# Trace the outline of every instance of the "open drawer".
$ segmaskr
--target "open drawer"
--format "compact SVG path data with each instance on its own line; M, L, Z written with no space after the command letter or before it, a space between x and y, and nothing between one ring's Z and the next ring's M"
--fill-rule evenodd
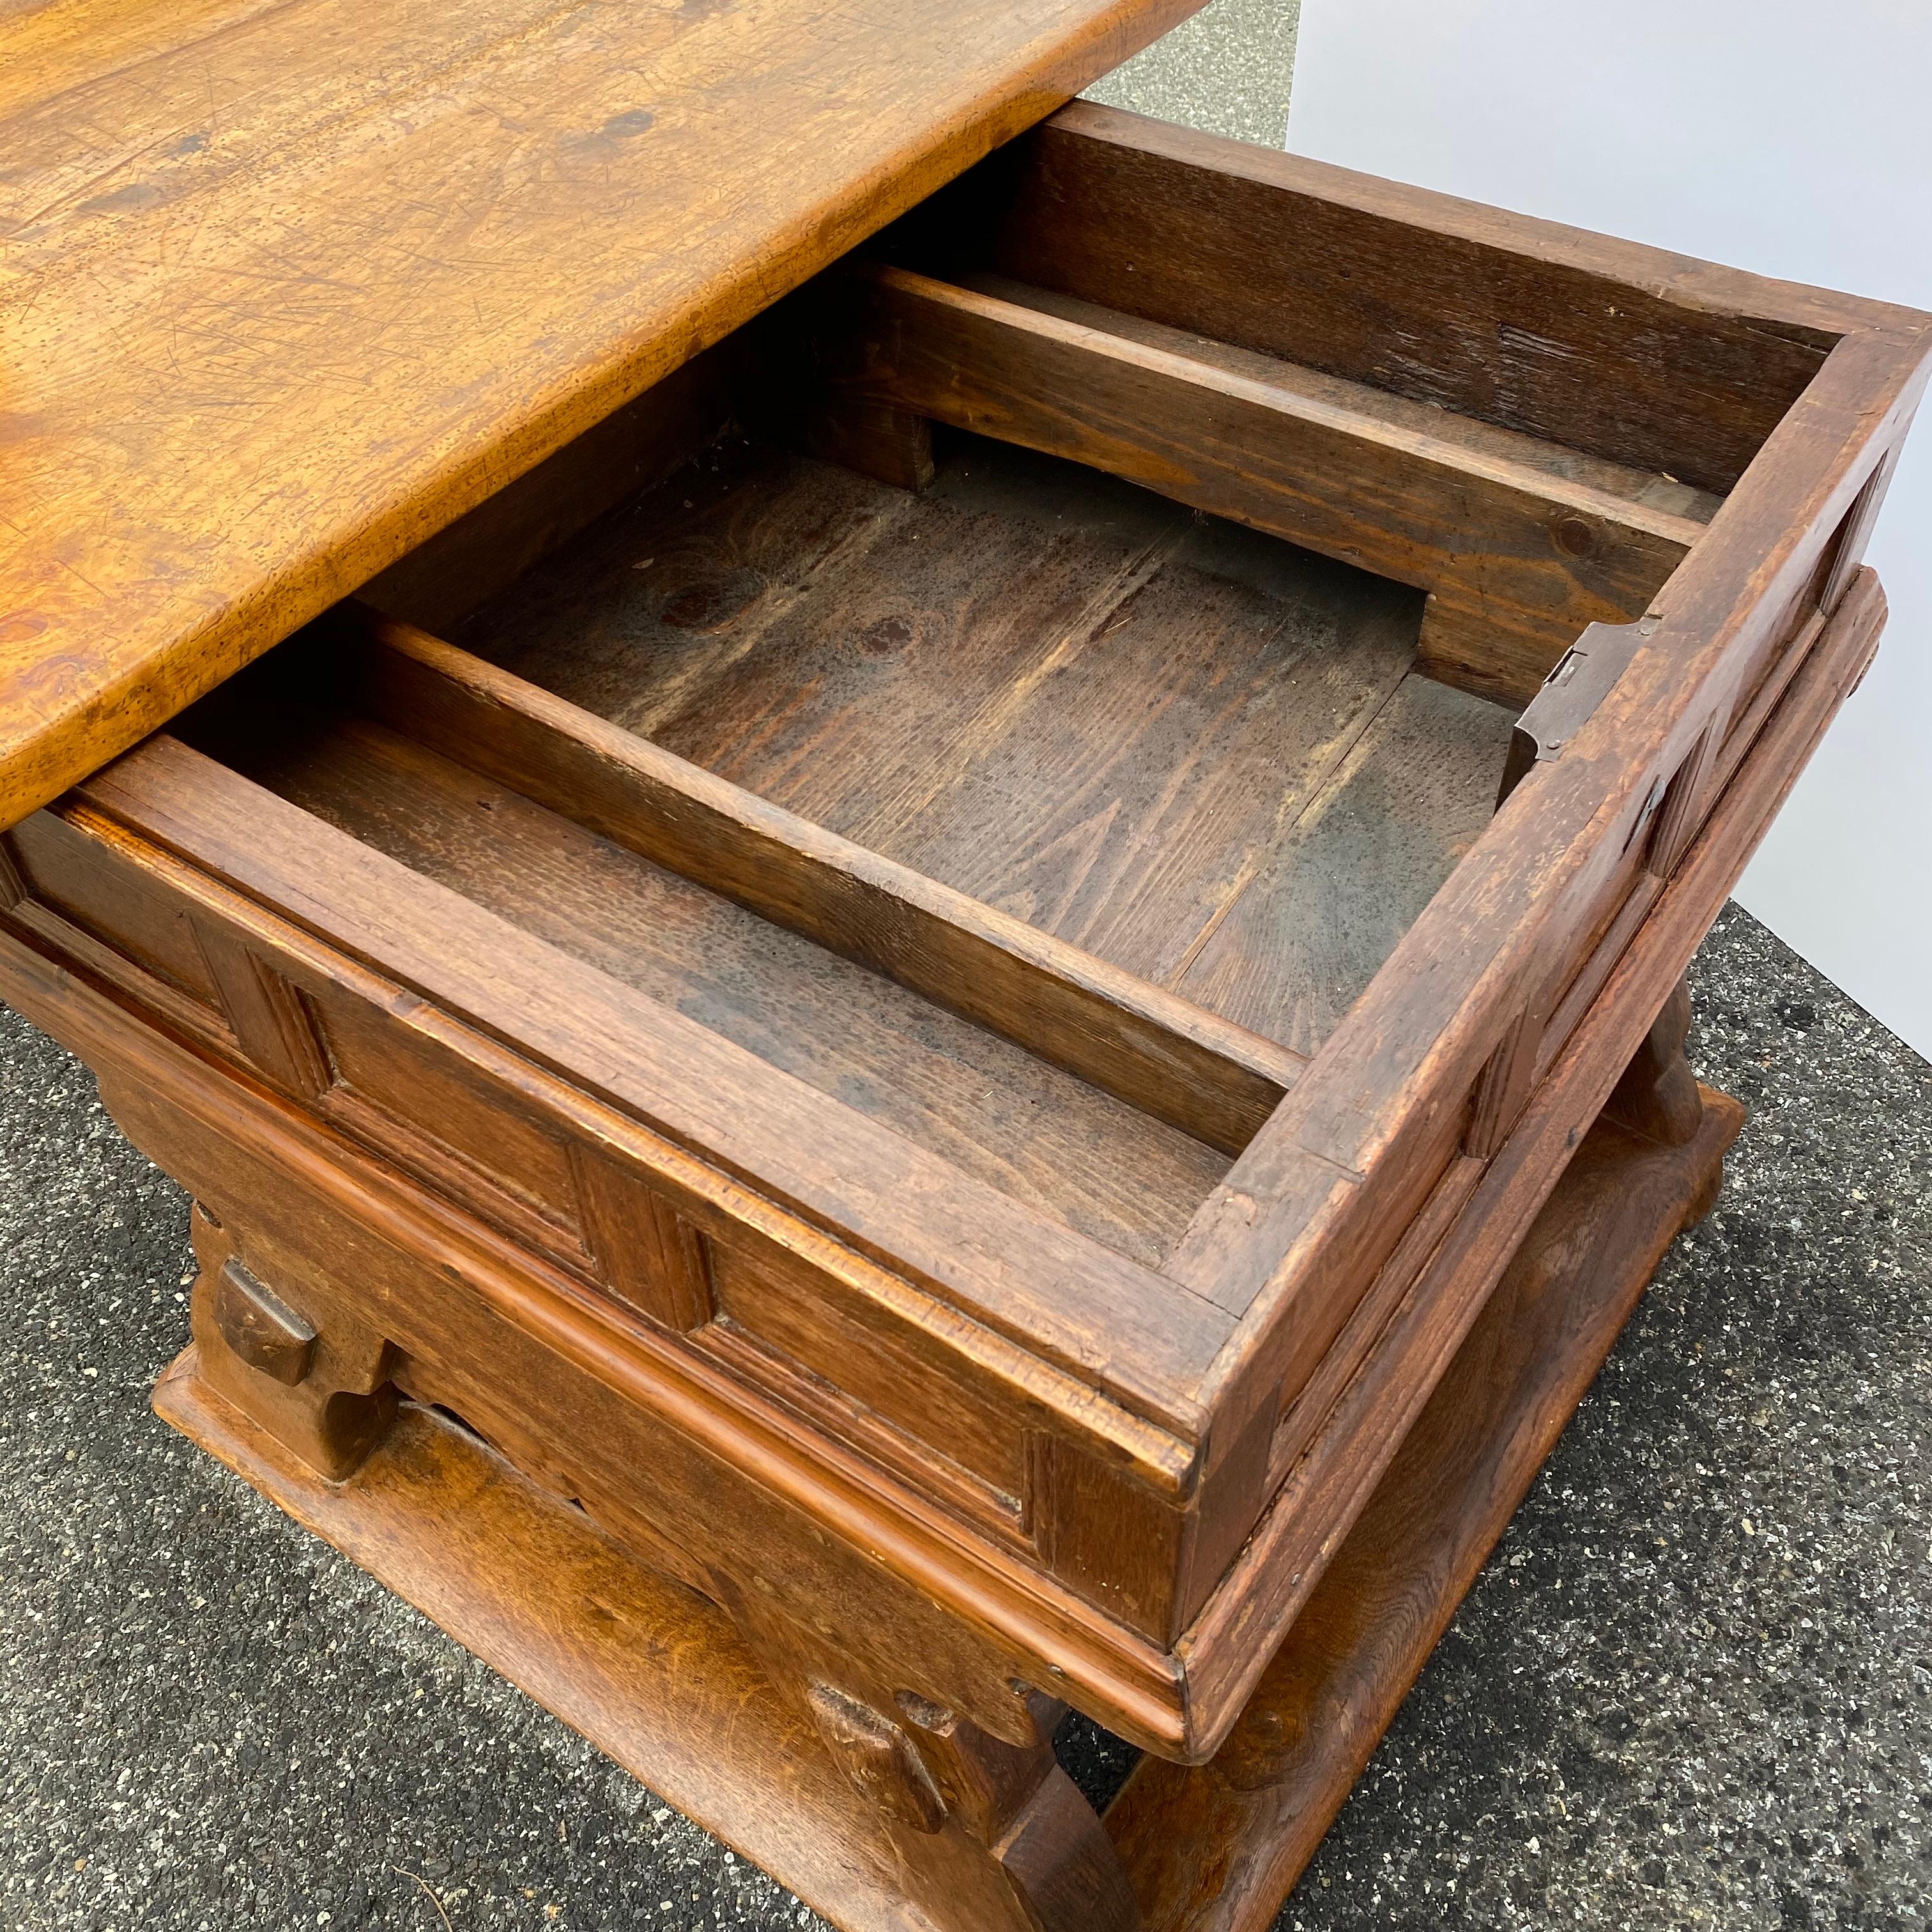
M926 1526L922 1586L1051 1668L1096 1716L1170 1754L1210 1751L1672 988L1771 812L1875 644L1882 602L1855 566L1919 378L1892 314L1565 236L1087 106L1069 110L508 488L8 840L16 930L517 1246L601 1348L701 1368L715 1404L763 1404L799 1469L851 1458L887 1516ZM402 1384L435 1400L434 1342L392 1310Z

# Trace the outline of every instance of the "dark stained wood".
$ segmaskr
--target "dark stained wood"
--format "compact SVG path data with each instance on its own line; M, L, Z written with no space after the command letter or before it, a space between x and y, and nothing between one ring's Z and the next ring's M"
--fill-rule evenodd
M189 913L161 884L49 814L39 814L8 835L24 896L30 904L45 908L114 951L137 960L145 969L197 1002L214 1008L223 1004L205 940Z
M306 1316L261 1281L237 1255L229 1230L204 1208L196 1208L190 1226L200 1271L191 1301L191 1328L201 1372L211 1390L243 1406L302 1466L329 1483L341 1483L359 1468L392 1426L396 1408L388 1346L381 1333L353 1316L331 1322L326 1338Z
M1192 1680L1202 1734L1222 1735L1322 1574L1324 1544L1354 1518L1420 1408L1419 1390L1432 1388L1582 1136L1576 1120L1595 1118L1624 1070L1646 1020L1664 1007L1696 945L1875 646L1883 604L1868 572L1864 596L1846 604L1804 667L1669 887L1654 900L1534 1086L1528 1108L1488 1165L1457 1153L1442 1168L1415 1226L1426 1238L1402 1240L1406 1272L1390 1261L1306 1384L1268 1372L1259 1386L1290 1397L1284 1424L1306 1448L1189 1637L1203 1664ZM1332 1393L1332 1408L1314 1419L1292 1398L1322 1386ZM1220 1666L1244 1657L1246 1666L1223 1678ZM1239 1628L1246 1646L1228 1641Z
M735 1371L830 1430L848 1434L886 1461L894 1437L923 1448L916 1466L938 1494L973 1512L984 1526L1024 1547L1030 1480L1024 1430L1015 1428L1014 1406L990 1377L971 1376L933 1344L933 1325L883 1321L857 1294L777 1246L718 1240L708 1243L710 1282L721 1318L705 1337L712 1351Z
M212 977L219 1010L248 1058L284 1087L308 1098L317 1099L337 1080L338 1070L301 992L268 961L217 925L197 922L193 929Z
M807 595L702 685L688 684L676 710L664 710L647 685L617 720L748 788L868 846L883 843L878 830L918 808L953 762L992 729L1030 684L1106 626L1186 538L1186 518L1137 490L1085 494L1057 476L1036 479L995 452L968 451L941 486L916 499L898 495L892 520L862 553L854 548L815 578ZM799 480L815 490L817 471Z
M1688 979L1675 987L1606 1106L1606 1116L1632 1132L1671 1147L1687 1144L1697 1132L1702 1113L1695 1081L1684 1058L1684 1046L1692 1019L1691 998Z
M1538 764L1408 933L1310 1069L1210 1202L1168 1266L1178 1279L1209 1282L1251 1309L1252 1328L1224 1360L1222 1376L1262 1393L1284 1363L1292 1382L1304 1377L1438 1174L1451 1144L1442 1124L1462 1106L1537 979L1567 983L1632 889L1635 829L1654 802L1657 781L1676 772L1718 712L1729 718L1733 686L1783 624L1868 472L1874 448L1903 432L1924 380L1924 347L1853 337L1834 351L1805 409L1793 412L1671 586L1665 606L1639 624L1640 647L1616 687L1552 763ZM1840 410L1832 400L1876 386L1886 399L1865 412ZM1792 511L1771 538L1750 513L1753 500ZM1687 808L1687 830L1703 820L1714 801L1707 786ZM1782 478L1804 477L1794 506ZM1628 757L1631 735L1649 748Z
M256 736L238 768L280 796L556 949L1053 1217L1146 1263L1160 1260L1228 1164L1207 1147L880 977L379 726L326 718L279 745L269 730Z
M815 456L899 490L916 492L929 487L936 472L932 422L928 418L891 404L862 398L832 394L813 379L808 368L791 359L783 364L787 392L777 408L770 407L770 385L765 385L766 406L753 418L759 430L806 450ZM766 339L776 344L784 331L775 328Z
M434 632L447 631L490 598L504 593L546 556L626 500L652 488L704 452L724 431L732 408L734 345L728 344L699 356L581 434L364 584L359 596L374 608Z
M912 506L907 493L767 444L728 437L667 480L601 520L458 626L454 641L642 737L650 738L813 591L820 577L868 554Z
M1083 101L1068 109L993 167L982 190L989 264L1004 274L1720 494L1730 489L1844 329L1906 313L1775 284L1279 152L1219 139Z
M952 454L927 500L902 505L888 534L824 565L811 543L782 580L807 585L769 626L748 611L727 652L680 676L680 712L663 719L656 646L633 660L628 686L598 637L634 635L632 612L650 598L628 554L656 554L653 518L680 528L674 490L585 557L580 575L551 571L569 621L542 615L515 654L524 675L654 727L676 751L1009 918L991 920L950 894L923 894L952 928L988 930L1005 951L1053 958L1054 937L1126 970L1118 976L1070 960L1105 999L1078 1013L953 939L935 958L893 947L905 925L827 895L840 880L801 872L793 854L824 850L840 871L884 878L904 904L922 897L912 879L814 836L794 818L760 820L755 847L704 846L705 880L968 1012L1214 1144L1237 1153L1260 1124L1252 1111L1210 1102L1229 1085L1211 1065L1183 1083L1159 1066L1174 1049L1156 1042L1141 1079L1088 1044L1103 1015L1138 1010L1278 1083L1256 1099L1271 1110L1306 1049L1270 1061L1252 1042L1289 1008L1336 1018L1487 817L1496 782L1491 708L1450 692L1402 701L1438 719L1438 745L1374 725L1413 660L1417 612L1412 595L1226 523L1175 518L1141 492L1088 482L1076 468L974 442ZM696 785L680 763L555 710L542 713L556 744L512 735L542 700L488 682L453 655L396 634L374 673L380 713L548 798L665 862L691 869ZM1304 899L1273 916L1299 923L1301 944L1284 949L1262 902L1281 878L1270 856L1367 732L1370 773L1352 790L1360 862L1336 889L1360 932L1324 932L1324 905ZM776 573L786 538L838 485L820 470L747 461L712 518ZM1180 983L1238 902L1259 948L1248 966L1281 997L1252 1002L1240 1033L1218 1042L1201 1008L1232 1012L1202 976ZM525 603L481 614L472 637L493 652L521 631ZM646 824L634 797L648 779L678 804L674 838ZM1282 988L1311 958L1323 968L1348 951L1354 982ZM1444 769L1418 790L1390 762L1412 756ZM908 634L896 650L872 652L864 640L896 623ZM740 793L714 790L721 812L756 818ZM429 664L460 688L446 696L410 664ZM1139 981L1181 992L1184 1004L1162 1001ZM1037 602L1048 562L1052 601Z
M894 267L854 271L848 374L835 360L831 379L862 400L901 407L1125 476L1186 502L1430 591L1436 625L1458 627L1463 656L1431 643L1426 652L1435 668L1525 700L1586 623L1637 617L1701 533L1715 502L1610 463L1568 464L1532 438L1482 426L1376 389L1000 278L974 277L959 286ZM1655 508L1649 498L1674 494L1680 507Z
M832 1373L858 1395L1016 1494L1019 1437L1024 1430L1071 1426L1168 1492L1184 1481L1189 1452L924 1292L704 1166L661 1137L618 1117L412 995L351 967L99 818L80 813L89 843L146 868L196 909L197 920L232 930L257 952L283 960L328 1032L331 1058L343 1076L322 1108L331 1124L444 1198L464 1203L539 1255L574 1268L589 1259L571 1235L578 1185L569 1156L579 1144L670 1192L681 1214L710 1236L713 1279L733 1322L706 1330L715 1347L743 1327L776 1346L771 1372L753 1378L796 1405L803 1395L797 1366ZM36 918L29 929L136 1006L164 1016L170 1034L200 1041L219 1062L234 1042L212 1016L106 948L81 946L74 928ZM849 1439L866 1431L827 1379L814 1418ZM753 1298L745 1285L753 1276L771 1285ZM27 1004L42 1012L44 996L29 991Z
M1220 523L1192 529L1154 574L1078 649L1064 652L967 742L948 740L950 759L917 810L897 823L873 812L858 829L910 863L1213 1010L1222 1010L1184 985L1190 962L1264 862L1271 844L1329 778L1402 679L1414 656L1413 598Z
M214 1324L223 1342L243 1364L285 1386L293 1387L304 1380L313 1365L317 1336L314 1328L285 1304L235 1258L230 1257L212 1283Z
M1425 905L1488 825L1510 726L1510 714L1487 702L1412 674L1394 689L1318 788L1294 815L1175 982L1180 993L1304 1054L1313 1054L1346 1014Z

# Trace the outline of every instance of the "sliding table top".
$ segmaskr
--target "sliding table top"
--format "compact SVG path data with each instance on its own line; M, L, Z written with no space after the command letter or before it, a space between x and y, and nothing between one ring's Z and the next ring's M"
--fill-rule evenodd
M56 794L398 556L1183 17L1192 0L28 0L0 19L0 830Z

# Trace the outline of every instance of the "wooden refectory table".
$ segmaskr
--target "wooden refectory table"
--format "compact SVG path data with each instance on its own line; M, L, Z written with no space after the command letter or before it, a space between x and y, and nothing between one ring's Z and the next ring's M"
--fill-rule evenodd
M1192 8L1187 0L680 0L680 4L65 0L15 10L0 40L0 994L86 1058L116 1120L195 1198L192 1339L155 1391L160 1413L842 1927L1250 1932L1268 1924L1677 1232L1710 1206L1742 1110L1690 1072L1685 968L1738 872L1877 645L1885 604L1861 553L1926 376L1928 318L1588 236L1067 100ZM1055 1765L1052 1736L1073 1708L1144 1754L1102 1817Z

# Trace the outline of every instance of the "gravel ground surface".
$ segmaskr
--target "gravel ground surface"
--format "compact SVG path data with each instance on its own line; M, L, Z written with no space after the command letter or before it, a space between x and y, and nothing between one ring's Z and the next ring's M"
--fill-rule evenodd
M1226 136L1280 148L1285 140L1300 0L1210 0L1211 3L1090 89L1087 98Z
M1932 1070L1735 908L1707 946L1697 974L1697 1064L1753 1110L1716 1214L1679 1245L1284 1914L1282 1928L1900 1926L1920 1923L1932 1867L1928 1364L1932 1349ZM748 1928L817 1922L151 1416L148 1387L184 1339L186 1202L110 1127L83 1069L0 1009L0 1926L44 1928ZM1090 1733L1066 1741L1082 1780L1103 1784L1111 1754Z

